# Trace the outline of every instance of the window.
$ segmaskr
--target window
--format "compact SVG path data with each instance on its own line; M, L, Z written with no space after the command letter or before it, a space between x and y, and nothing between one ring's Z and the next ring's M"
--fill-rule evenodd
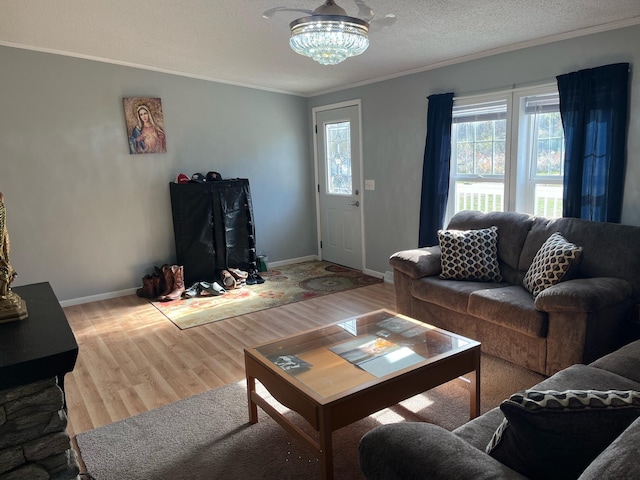
M334 123L326 124L325 131L326 144L325 149L327 157L327 182L328 194L346 195L352 195L351 143L350 128L350 121Z
M451 167L448 212L449 218L460 210L479 210L485 212L512 210L548 217L560 217L562 213L564 138L560 115L557 88L549 87L508 92L496 95L455 99L453 110Z

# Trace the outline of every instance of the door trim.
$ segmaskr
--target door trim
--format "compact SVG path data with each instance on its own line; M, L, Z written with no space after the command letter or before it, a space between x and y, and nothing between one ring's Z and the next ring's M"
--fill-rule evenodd
M357 106L359 129L359 144L360 184L358 188L361 193L360 198L361 207L359 209L361 228L361 239L362 251L361 255L362 265L362 272L366 272L366 254L365 231L364 212L365 206L364 181L362 115L361 102L361 98L347 101L315 107L312 108L312 126L314 165L314 185L316 209L317 239L317 248L319 261L323 259L321 244L322 233L321 224L321 217L318 187L319 183L318 148L318 136L316 130L316 117L319 112L354 106Z

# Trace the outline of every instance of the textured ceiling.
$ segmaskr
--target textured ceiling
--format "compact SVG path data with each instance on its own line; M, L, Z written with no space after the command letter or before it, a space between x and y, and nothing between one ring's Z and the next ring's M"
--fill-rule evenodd
M304 14L282 10L266 20L261 13L275 7L315 9L323 0L137 0L0 0L0 45L32 49L181 74L189 76L306 96L472 58L547 42L640 23L640 0L405 0L399 1L369 0L365 3L374 10L378 18L388 14L396 14L396 20L390 27L375 19L372 23L369 48L364 54L334 66L322 66L307 58L296 54L289 47L289 22ZM338 0L339 4L354 16L359 12L355 0Z

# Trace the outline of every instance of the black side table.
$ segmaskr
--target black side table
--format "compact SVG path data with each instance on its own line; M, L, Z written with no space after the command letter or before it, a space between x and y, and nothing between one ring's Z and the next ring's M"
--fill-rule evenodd
M57 376L59 386L64 391L64 376L74 368L78 353L78 346L65 314L48 282L12 288L27 304L28 318L0 324L0 390L27 384Z

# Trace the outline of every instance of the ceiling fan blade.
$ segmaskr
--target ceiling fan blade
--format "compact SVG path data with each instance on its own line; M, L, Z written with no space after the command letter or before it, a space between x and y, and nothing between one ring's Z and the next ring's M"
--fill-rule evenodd
M313 10L304 9L300 9L284 7L275 7L265 11L262 15L264 19L269 19L273 17L277 12L299 12L304 13L309 15L313 14Z
M354 0L356 5L358 6L358 12L356 15L356 17L369 22L374 18L375 14L374 10L366 4L364 0Z
M371 21L371 25L375 25L378 27L387 27L392 25L396 22L397 18L395 14L388 14L383 17L375 18Z

